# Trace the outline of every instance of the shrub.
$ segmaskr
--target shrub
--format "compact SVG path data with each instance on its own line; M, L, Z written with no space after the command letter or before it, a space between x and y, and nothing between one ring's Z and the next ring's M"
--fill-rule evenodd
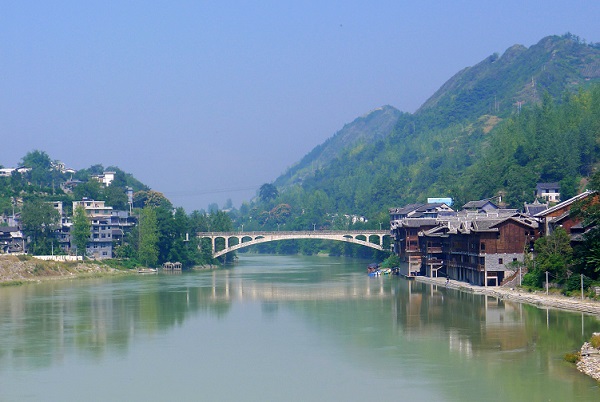
M580 352L575 352L571 353L566 353L564 357L565 360L570 363L577 363L580 359Z
M590 342L590 344L595 348L599 349L600 347L600 334L595 334L591 337Z
M385 260L383 262L381 265L382 268L392 268L400 266L401 262L400 258L397 255L393 254Z
M571 275L569 279L566 282L566 291L571 292L575 291L579 291L581 288L581 277L578 275ZM585 289L589 288L592 283L591 279L585 276L584 277L584 289Z

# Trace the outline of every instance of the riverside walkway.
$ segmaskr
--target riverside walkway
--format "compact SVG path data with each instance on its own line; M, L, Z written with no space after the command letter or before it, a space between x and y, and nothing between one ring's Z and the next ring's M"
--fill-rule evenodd
M215 258L245 247L267 242L295 239L319 239L339 241L360 245L384 251L384 238L391 235L388 230L372 230L344 231L332 230L328 231L320 230L314 230L312 231L260 231L244 232L240 231L236 232L203 232L197 233L197 238L210 238L212 246L212 256ZM218 244L218 239L222 239Z

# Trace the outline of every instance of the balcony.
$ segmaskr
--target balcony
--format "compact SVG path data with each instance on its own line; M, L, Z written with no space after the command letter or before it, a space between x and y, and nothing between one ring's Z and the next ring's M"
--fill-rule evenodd
M440 266L444 265L444 261L436 258L428 258L430 259L426 259L426 265Z

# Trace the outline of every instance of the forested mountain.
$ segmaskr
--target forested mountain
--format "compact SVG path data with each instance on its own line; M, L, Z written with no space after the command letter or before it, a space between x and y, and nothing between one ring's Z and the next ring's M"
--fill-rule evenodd
M485 114L505 117L518 111L519 106L535 104L540 103L545 92L555 99L561 98L565 91L573 92L600 79L600 47L594 44L588 45L581 42L578 37L568 34L563 36L549 36L529 48L519 45L515 45L506 50L503 55L494 54L474 66L463 69L449 80L418 109L415 115L424 117L432 123L442 126L450 123L476 119Z
M320 145L316 147L283 175L275 181L275 186L286 186L300 183L308 176L313 175L315 171L328 165L343 152L358 149L366 144L382 139L391 133L399 117L401 112L391 106L383 106L364 115L347 124L333 136Z
M288 225L299 226L306 224L304 215L310 215L312 221L319 219L321 227L332 226L326 222L332 214L362 214L377 222L387 219L387 208L414 202L423 202L428 197L453 197L458 204L471 200L503 195L509 206L517 208L525 201L533 201L533 191L538 181L561 181L564 197L574 194L599 160L600 121L600 47L596 44L589 44L570 34L551 36L528 48L518 45L513 46L500 56L495 54L476 65L460 71L445 84L414 114L395 112L387 117L396 119L394 127L385 135L388 122L369 126L364 122L372 118L368 115L348 125L325 143L319 146L274 182L279 190L279 198L265 206L256 205L255 212L281 202L289 205L291 212ZM378 132L363 133L346 147L343 139L346 132L360 125L366 130L372 129ZM386 107L380 111L392 111Z

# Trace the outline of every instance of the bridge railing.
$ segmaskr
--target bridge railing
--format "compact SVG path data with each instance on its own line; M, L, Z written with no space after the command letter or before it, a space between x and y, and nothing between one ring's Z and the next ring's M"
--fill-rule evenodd
M197 237L232 236L246 236L291 235L289 236L298 235L390 235L390 230L350 230L346 231L336 230L308 230L306 231L240 231L218 232L198 232Z

